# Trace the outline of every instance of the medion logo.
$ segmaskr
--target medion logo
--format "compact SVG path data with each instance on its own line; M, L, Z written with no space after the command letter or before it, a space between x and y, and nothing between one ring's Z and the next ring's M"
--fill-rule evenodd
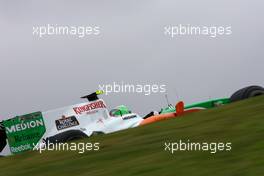
M92 103L82 106L78 107L74 107L73 110L74 110L76 114L82 114L84 112L88 112L88 111L100 108L106 108L106 107L103 101L99 100L101 101L99 101Z
M42 126L44 126L44 123L42 119L37 120L24 123L20 123L20 124L13 125L10 127L6 127L6 129L7 133L11 133L21 131L28 129L37 127Z

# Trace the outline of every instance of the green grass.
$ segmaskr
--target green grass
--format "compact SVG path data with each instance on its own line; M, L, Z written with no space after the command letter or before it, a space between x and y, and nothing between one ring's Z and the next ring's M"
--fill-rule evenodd
M96 176L100 175L113 176L119 175L123 176L134 175L180 176L204 175L223 176L256 176L264 174L264 97L262 96L224 106L187 115L182 118L167 120L143 127L135 128L112 134L99 136L84 140L86 142L100 142L100 150L81 154L74 152L59 151L45 152L41 154L34 152L30 152L15 156L0 158L0 176L31 176L35 175L40 176L48 176L52 175L61 176ZM164 150L164 142L170 142L187 141L188 139L192 142L232 142L232 151L220 151L213 154L208 151L178 151L172 154Z

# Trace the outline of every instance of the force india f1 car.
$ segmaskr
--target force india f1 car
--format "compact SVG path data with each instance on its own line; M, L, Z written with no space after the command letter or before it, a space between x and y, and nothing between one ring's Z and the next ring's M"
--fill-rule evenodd
M230 98L226 98L216 99L184 106L184 102L178 102L175 107L170 105L159 112L152 112L144 117L130 111L126 106L122 105L115 108L110 111L107 110L105 102L97 97L104 92L99 91L83 97L88 99L88 102L74 105L44 112L36 112L8 119L0 122L0 155L5 156L7 155L21 153L25 151L32 150L36 144L46 145L48 143L62 143L81 138L88 137L98 134L105 134L152 123L155 122L166 119L179 117L185 114L215 107L236 101L264 94L264 88L257 86L250 86L239 90L233 94Z

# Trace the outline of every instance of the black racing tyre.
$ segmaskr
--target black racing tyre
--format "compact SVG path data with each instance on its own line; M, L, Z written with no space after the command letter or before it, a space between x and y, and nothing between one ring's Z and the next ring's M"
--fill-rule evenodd
M249 98L261 95L264 95L264 88L259 86L250 86L243 88L237 91L230 97L230 101L233 102L238 101Z
M246 88L242 88L244 89L241 89L237 91L230 97L230 101L233 102L238 101L243 99L243 95L242 97L244 91L245 91Z
M73 140L82 139L88 137L86 134L79 130L70 130L65 132L49 137L48 139L47 137L46 143L63 143L68 142Z

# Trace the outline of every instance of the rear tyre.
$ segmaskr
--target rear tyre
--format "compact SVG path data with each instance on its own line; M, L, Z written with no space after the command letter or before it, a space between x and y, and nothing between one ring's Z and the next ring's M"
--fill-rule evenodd
M75 140L82 139L88 137L86 134L79 130L71 130L64 132L50 137L48 138L47 138L46 142L53 143L63 143Z
M237 91L230 97L230 101L233 102L238 101L249 98L257 96L264 95L264 88L259 86L250 86L243 88Z

